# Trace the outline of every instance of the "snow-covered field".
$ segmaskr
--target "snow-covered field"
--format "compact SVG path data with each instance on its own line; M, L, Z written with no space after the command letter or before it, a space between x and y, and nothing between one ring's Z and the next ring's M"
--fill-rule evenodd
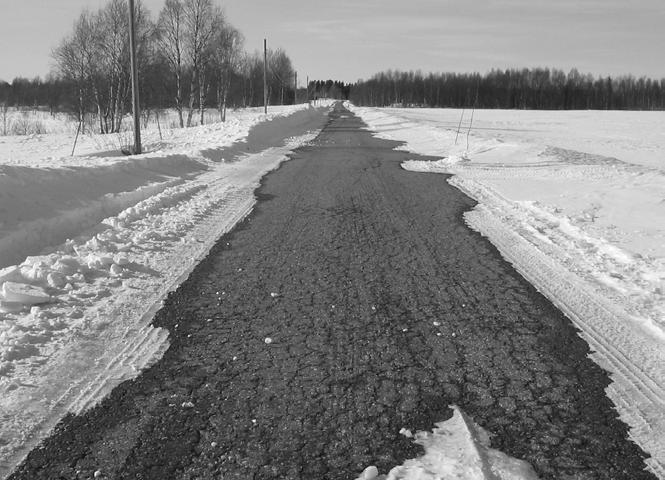
M226 122L184 129L150 129L143 132L144 154L130 157L119 154L125 135L82 135L74 156L70 156L76 129L63 124L58 133L0 137L0 478L9 472L15 463L67 412L80 412L99 400L121 381L133 377L161 356L168 346L167 332L149 325L164 296L184 279L219 237L250 212L255 202L253 192L262 176L285 160L288 152L314 138L326 119L327 105L315 109L305 104L293 107L272 107L266 117L259 108L230 112Z
M379 137L406 142L403 150L440 158L433 162L408 161L402 167L414 171L452 174L448 181L478 201L477 207L464 216L469 225L487 237L518 270L575 322L593 350L592 359L611 372L614 381L607 392L631 430L631 437L652 456L647 465L660 478L665 480L665 128L665 112L531 111L428 109L357 108L350 105Z
M79 126L74 114L60 112L50 112L45 108L9 107L5 110L2 104L0 104L0 136L17 136L21 137L48 134L76 133ZM179 124L177 113L174 109L142 110L140 123L142 128L158 131L178 128ZM99 130L98 116L86 114L84 118L81 133L97 136L93 133ZM121 122L121 135L116 135L114 140L120 139L128 144L131 139L131 133L125 134L133 129L133 121L131 115L126 115ZM215 109L204 110L204 124L220 122L220 112ZM236 117L253 112L257 113L263 111L263 107L238 110L234 112L230 112L231 116ZM197 110L192 119L192 126L198 126L200 122L199 112ZM75 137L71 137L70 152ZM185 120L187 115L185 110L184 114Z

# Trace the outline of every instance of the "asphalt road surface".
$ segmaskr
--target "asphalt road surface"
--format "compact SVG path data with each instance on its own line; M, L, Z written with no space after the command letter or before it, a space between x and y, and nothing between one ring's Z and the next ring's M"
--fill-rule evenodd
M254 213L221 240L156 315L155 325L170 329L172 345L161 361L132 381L124 382L103 402L83 416L65 418L42 445L33 451L10 479L84 479L99 471L105 479L354 479L367 465L377 465L382 472L422 453L420 447L398 433L402 427L423 431L452 415L447 405L456 404L492 434L492 447L531 463L542 479L654 479L644 468L644 454L631 440L604 392L609 375L587 358L588 348L567 319L504 261L488 241L465 226L462 216L475 203L445 182L445 176L403 171L399 163L416 156L393 150L397 143L373 138L358 118L338 106L318 139L264 179Z

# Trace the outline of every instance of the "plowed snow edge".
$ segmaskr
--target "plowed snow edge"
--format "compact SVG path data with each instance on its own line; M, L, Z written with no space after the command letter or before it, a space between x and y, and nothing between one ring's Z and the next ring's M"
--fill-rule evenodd
M646 462L650 470L660 478L665 478L665 440L662 434L665 430L665 392L660 376L665 360L665 356L658 345L654 345L652 339L629 328L630 318L617 307L609 304L589 291L577 276L563 268L517 234L509 229L482 204L464 215L469 226L488 238L497 248L504 258L512 264L521 275L549 299L582 330L581 335L595 351L590 355L594 361L612 373L614 382L607 388L608 396L613 400L622 419L631 427L630 434L632 439L651 456Z

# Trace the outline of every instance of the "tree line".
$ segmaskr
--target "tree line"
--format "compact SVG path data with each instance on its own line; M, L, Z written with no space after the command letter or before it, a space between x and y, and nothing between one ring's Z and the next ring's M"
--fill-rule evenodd
M321 98L325 98L343 100L348 100L350 94L351 84L346 84L343 82L329 79L327 80L320 80L310 81L308 87L308 97L314 99Z
M176 108L180 127L192 126L195 114L203 124L205 108L218 108L221 121L225 120L227 107L263 106L263 52L246 53L242 33L227 21L221 8L211 0L167 0L155 19L140 0L135 1L136 43L139 65L139 89L142 109ZM128 9L126 0L110 0L96 12L84 10L74 23L72 32L51 52L56 66L45 80L17 78L10 84L0 81L0 104L47 107L52 111L69 111L82 123L86 116L95 118L100 133L117 132L126 113L130 110L131 88L129 61ZM267 80L269 104L287 104L294 102L294 70L291 60L283 49L268 50L268 71Z
M665 110L665 79L636 78L632 76L606 77L595 77L589 74L582 74L575 68L567 74L557 69L542 68L493 70L486 74L472 73L430 73L425 75L421 72L390 70L376 74L368 80L361 80L351 86L349 99L356 105L373 106L387 106L391 105L466 108L474 106L481 108L527 109L598 109Z

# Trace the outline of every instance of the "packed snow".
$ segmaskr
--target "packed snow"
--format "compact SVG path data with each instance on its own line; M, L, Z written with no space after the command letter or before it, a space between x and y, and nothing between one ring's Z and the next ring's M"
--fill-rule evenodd
M227 122L182 129L151 129L144 131L144 154L124 157L114 136L85 135L78 139L75 156L70 156L76 130L22 137L0 137L0 393L0 478L4 476L67 412L79 413L103 398L114 387L159 359L168 346L168 333L149 324L169 290L174 290L217 240L250 212L256 200L253 194L262 176L279 165L293 149L313 139L327 119L328 106L312 107L306 104L292 107L271 107L268 116L255 109L230 112Z
M368 466L356 480L428 480L451 479L478 480L538 480L537 476L531 465L525 461L516 459L490 447L490 434L470 419L458 406L452 406L453 414L452 418L443 422L438 422L432 432L418 431L414 436L407 428L399 432L409 438L415 438L414 443L421 445L425 451L424 455L414 459L406 460L402 465L392 468L387 474L381 475L376 466Z
M612 373L613 383L606 389L623 419L631 428L631 436L651 457L646 464L660 479L665 479L665 133L665 112L544 111L360 108L349 105L379 137L404 142L400 149L439 159L406 161L402 167L410 171L448 174L447 181L479 202L465 217L466 223L487 237L524 277L557 305L580 329L593 350L591 358Z

